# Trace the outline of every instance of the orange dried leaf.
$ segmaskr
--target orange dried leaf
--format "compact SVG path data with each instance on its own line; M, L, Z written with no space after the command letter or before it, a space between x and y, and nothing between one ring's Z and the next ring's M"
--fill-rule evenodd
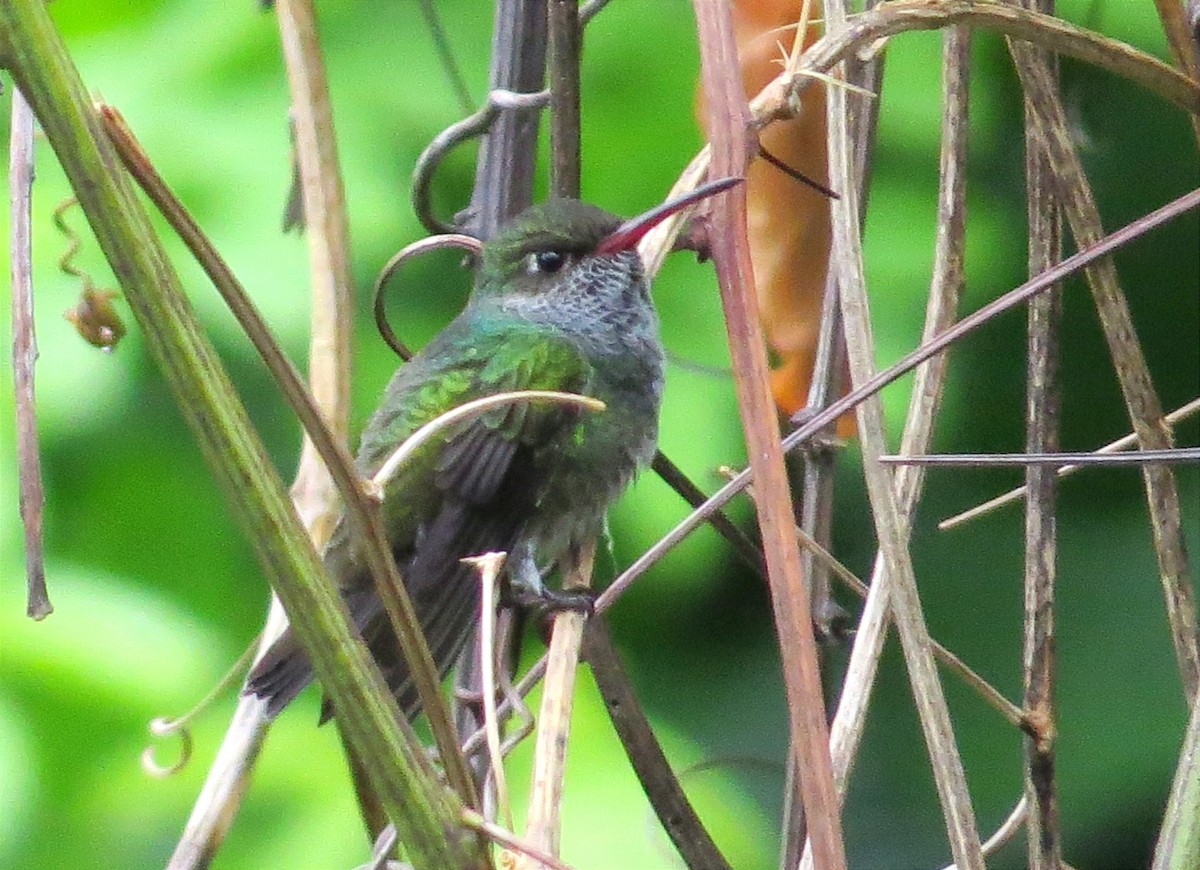
M780 362L772 373L771 388L781 413L790 416L806 405L815 357L831 240L829 200L824 195L762 159L751 162L746 179L748 235L761 318L769 346ZM735 0L732 8L744 86L748 97L753 96L781 72L795 38L796 26L804 12L805 0ZM823 86L806 90L800 115L793 119L772 124L759 135L762 147L792 169L822 185L827 185L826 114ZM812 0L803 44L806 48L820 35L812 20L821 15L820 2ZM839 420L839 435L853 434L852 415Z

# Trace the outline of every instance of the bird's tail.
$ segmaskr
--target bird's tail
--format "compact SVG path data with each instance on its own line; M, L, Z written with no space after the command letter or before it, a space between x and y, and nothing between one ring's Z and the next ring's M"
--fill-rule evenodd
M307 656L289 627L275 642L251 671L247 679L246 693L256 695L267 702L266 713L268 718L273 718L289 704L313 679L313 671Z

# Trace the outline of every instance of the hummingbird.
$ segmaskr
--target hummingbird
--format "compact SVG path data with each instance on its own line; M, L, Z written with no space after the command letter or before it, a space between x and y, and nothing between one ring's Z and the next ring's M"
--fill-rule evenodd
M587 412L548 402L513 403L456 426L418 451L386 485L381 507L387 538L441 677L455 663L479 616L478 574L461 560L488 552L504 551L506 582L513 591L553 601L541 578L567 554L601 532L608 508L655 453L664 374L664 349L637 242L660 221L741 181L735 178L712 182L626 221L593 205L563 197L529 207L483 244L472 292L463 311L395 373L362 435L356 462L358 473L371 477L403 441L424 424L471 399L514 390L553 390L590 395L604 402L605 411ZM344 516L336 525L322 559L404 714L412 720L420 711L419 699L360 548ZM289 629L268 650L248 676L246 691L266 700L266 714L273 718L314 678L310 661ZM320 721L335 714L326 698Z

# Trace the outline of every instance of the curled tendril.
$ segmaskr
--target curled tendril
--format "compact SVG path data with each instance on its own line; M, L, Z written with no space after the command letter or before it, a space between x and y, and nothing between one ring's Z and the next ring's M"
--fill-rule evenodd
M204 712L231 685L240 680L253 659L258 642L257 636L199 703L182 716L176 718L166 717L157 717L150 722L148 727L151 735L155 740L178 735L180 742L179 756L173 764L167 765L161 764L156 755L156 743L145 747L141 755L141 765L149 775L160 778L170 777L184 768L190 760L193 748L193 740L189 727L192 721Z
M61 272L82 282L80 297L76 305L64 312L64 317L74 326L81 337L94 346L110 352L126 333L126 327L111 301L120 295L114 290L98 289L90 275L74 263L81 247L80 237L66 221L66 212L78 205L78 200L73 197L62 201L54 210L52 218L55 227L67 242L67 248L57 261Z
M396 270L410 258L433 250L454 247L470 252L473 256L478 257L482 250L482 243L474 237L456 233L449 233L427 237L409 245L392 256L385 265L376 279L373 292L373 310L377 328L385 343L407 362L414 354L394 332L387 317L385 288Z
M149 730L152 736L157 739L178 735L180 740L180 755L172 765L162 765L156 757L157 744L152 744L144 748L141 757L142 767L149 775L160 778L170 777L184 768L190 759L193 748L193 740L186 721L190 718L186 716L179 719L172 719L165 717L158 717L149 722Z
M488 95L486 103L477 112L455 123L434 138L418 158L414 166L412 186L412 201L415 213L425 228L432 233L451 233L457 228L434 215L430 198L430 190L434 174L447 154L462 143L483 135L490 129L501 111L542 108L549 104L549 90L526 94L495 88Z

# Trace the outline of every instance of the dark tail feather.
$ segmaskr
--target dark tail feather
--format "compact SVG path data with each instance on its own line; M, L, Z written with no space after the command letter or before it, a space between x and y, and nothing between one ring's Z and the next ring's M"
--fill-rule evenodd
M314 678L310 662L289 628L270 648L252 670L247 679L246 692L257 696L267 702L266 716L273 718L297 696Z

